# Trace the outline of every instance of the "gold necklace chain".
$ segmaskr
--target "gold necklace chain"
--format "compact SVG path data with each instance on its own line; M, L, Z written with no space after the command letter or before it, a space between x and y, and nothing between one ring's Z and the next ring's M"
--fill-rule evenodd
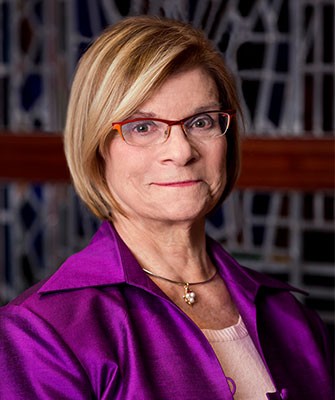
M203 281L193 282L189 282L177 281L157 275L150 271L144 268L142 268L145 273L156 278L166 281L170 283L176 284L184 287L184 293L183 298L186 303L191 306L196 302L196 295L194 291L190 289L190 286L192 286L209 283L210 282L214 279L217 274L217 269L215 272L209 279Z

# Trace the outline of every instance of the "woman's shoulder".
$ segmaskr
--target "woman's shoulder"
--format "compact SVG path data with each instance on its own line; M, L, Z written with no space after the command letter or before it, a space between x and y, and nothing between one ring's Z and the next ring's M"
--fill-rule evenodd
M90 243L80 251L69 256L52 275L27 289L17 297L4 306L0 308L0 313L3 317L12 313L19 315L28 315L33 314L37 317L48 320L54 316L57 320L57 313L64 315L69 314L70 318L74 311L84 307L89 307L88 304L103 296L106 291L106 287L110 288L109 292L109 296L114 299L115 304L120 303L120 298L117 287L124 282L124 274L117 248L112 240L104 235L103 236L100 229Z
M127 326L127 306L121 285L97 287L92 286L66 290L59 290L43 292L43 288L47 282L43 281L30 288L6 305L0 308L0 337L11 338L12 346L19 346L23 342L35 346L41 337L48 341L57 349L69 348L68 352L78 353L90 343L79 343L76 338L77 332L85 332L88 336L95 332L103 336L101 330L109 328L110 336L117 337L121 334L122 327ZM104 315L108 315L107 322Z

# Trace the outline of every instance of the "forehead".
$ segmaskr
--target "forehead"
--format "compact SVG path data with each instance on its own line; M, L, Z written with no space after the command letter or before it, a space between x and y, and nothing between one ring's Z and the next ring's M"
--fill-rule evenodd
M207 72L200 68L196 68L188 71L179 72L168 77L159 88L155 90L143 104L138 108L137 112L141 114L145 114L152 117L159 116L162 118L182 118L193 113L199 112L214 106L219 106L219 98L218 89L214 80Z

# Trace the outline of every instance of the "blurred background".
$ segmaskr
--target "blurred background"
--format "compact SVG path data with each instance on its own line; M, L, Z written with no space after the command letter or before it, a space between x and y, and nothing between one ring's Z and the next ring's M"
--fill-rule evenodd
M190 22L204 31L222 53L236 78L245 118L246 129L243 135L243 170L236 189L225 203L208 221L207 231L222 243L242 264L265 272L306 290L310 295L301 300L317 311L333 333L334 329L334 135L335 128L334 95L334 27L335 13L333 0L155 0L0 0L0 302L4 304L35 282L51 274L67 256L85 245L99 224L78 200L70 183L63 155L61 134L64 124L69 89L77 60L90 42L105 27L127 16L142 14L162 15Z

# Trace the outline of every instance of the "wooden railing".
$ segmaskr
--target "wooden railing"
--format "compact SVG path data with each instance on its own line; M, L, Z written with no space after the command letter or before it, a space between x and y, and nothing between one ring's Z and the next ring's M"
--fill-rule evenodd
M281 138L272 139L258 138L249 138L242 141L242 170L237 187L242 188L267 189L294 189L308 191L320 189L334 189L334 165L335 147L333 139ZM4 132L0 133L0 181L48 182L68 182L70 179L65 160L61 135L40 133L26 134Z

